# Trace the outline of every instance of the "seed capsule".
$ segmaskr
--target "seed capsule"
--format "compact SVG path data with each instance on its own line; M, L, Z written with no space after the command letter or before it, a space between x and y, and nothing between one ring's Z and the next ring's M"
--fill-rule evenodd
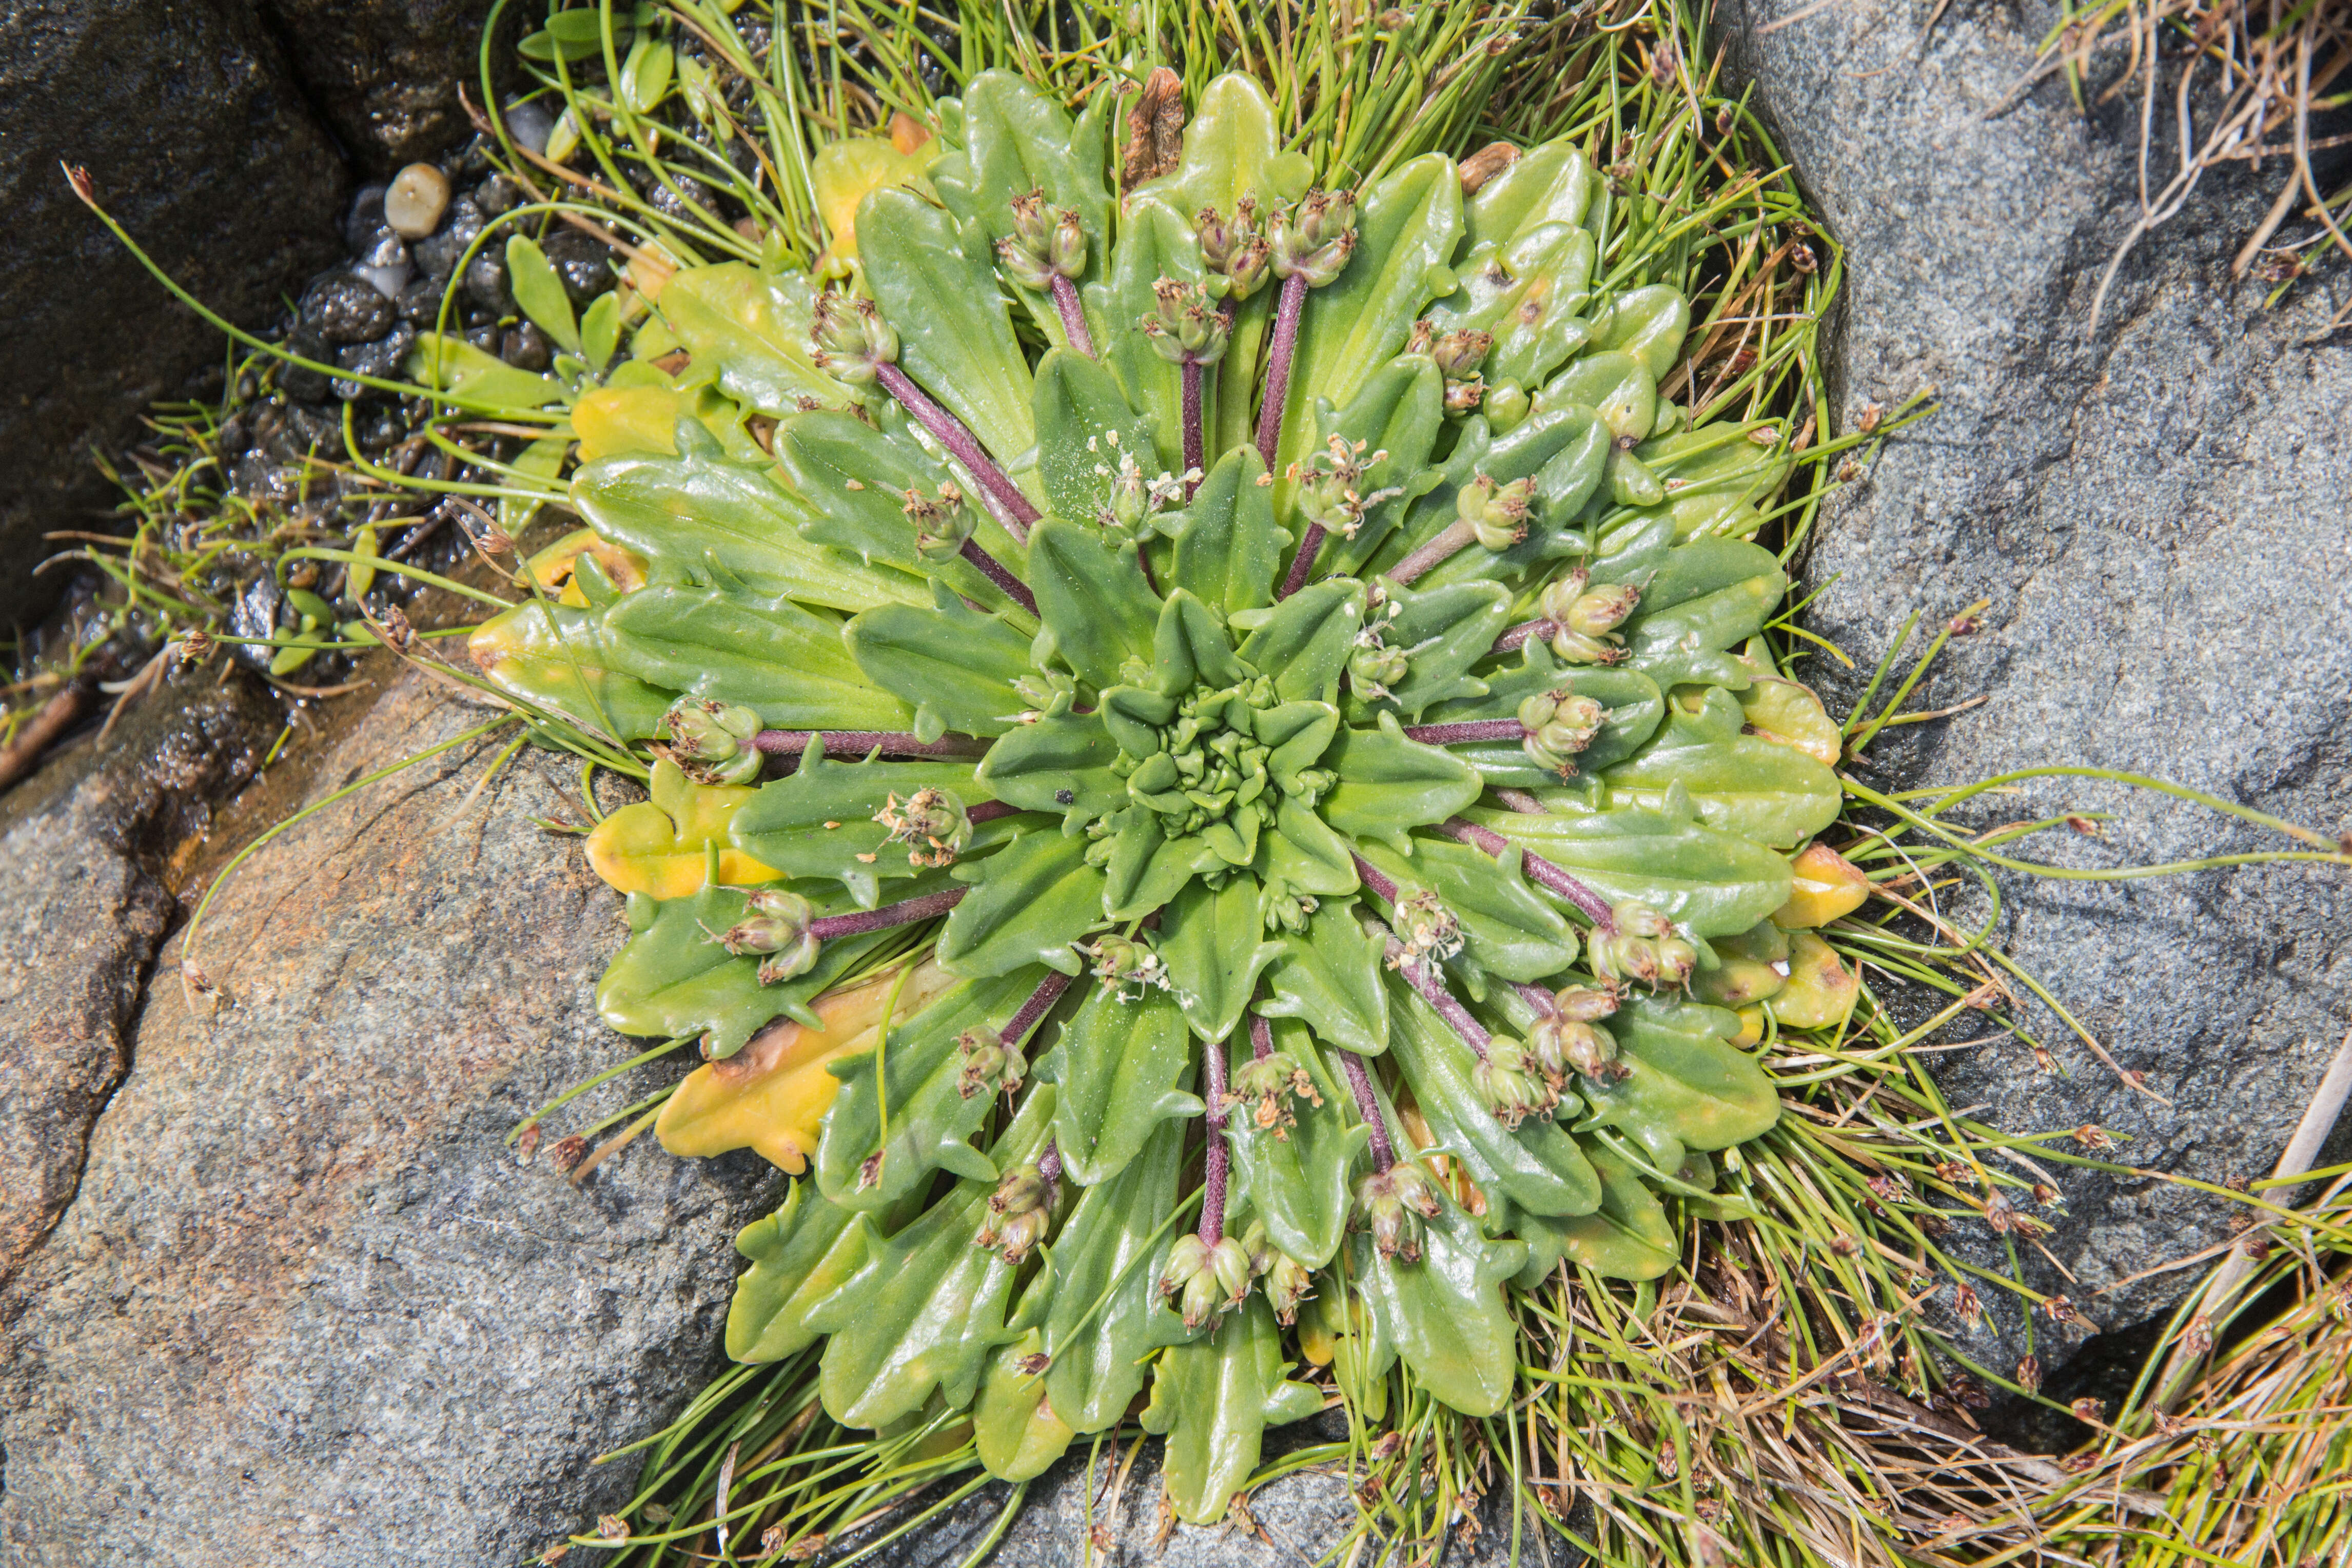
M1268 234L1273 275L1282 279L1301 276L1309 287L1320 287L1333 281L1345 268L1357 243L1356 204L1351 191L1316 191L1275 216Z
M1252 1281L1251 1259L1240 1242L1228 1236L1212 1246L1192 1232L1178 1237L1158 1284L1162 1297L1176 1299L1185 1327L1199 1328L1215 1315L1239 1306L1245 1298Z
M743 784L758 779L765 756L751 742L762 727L759 714L749 707L689 697L678 700L664 715L663 723L672 755L688 774L706 784Z
M806 898L782 889L762 889L747 895L743 918L717 940L733 955L763 954L758 972L758 982L764 986L807 972L814 963L821 942L807 931L815 910Z
M1324 1103L1313 1081L1295 1057L1279 1049L1264 1058L1254 1059L1234 1071L1225 1104L1229 1110L1255 1100L1253 1121L1277 1139L1286 1141L1288 1129L1296 1125L1297 1120L1286 1102L1294 1096L1319 1108Z
M873 383L880 364L896 362L898 350L898 335L881 318L873 300L862 298L852 300L829 289L818 298L811 331L815 366L853 385Z
M1422 1166L1411 1162L1392 1165L1388 1172L1369 1173L1359 1181L1356 1190L1357 1205L1380 1253L1407 1263L1418 1261L1422 1254L1422 1221L1439 1214L1439 1202L1432 1182Z
M1155 351L1168 362L1211 365L1221 361L1228 345L1229 329L1223 315L1211 298L1205 286L1162 279L1154 284L1155 310L1139 318L1138 326L1151 339Z
M932 497L910 488L903 492L905 503L901 510L915 526L917 552L929 561L943 562L957 557L973 532L977 519L958 485L942 481Z
M1001 1087L1009 1098L1017 1092L1025 1076L1025 1060L1018 1048L1005 1043L997 1030L983 1024L966 1030L956 1039L964 1062L958 1081L959 1095L967 1100Z
M1559 1102L1558 1092L1550 1088L1519 1041L1498 1035L1489 1040L1485 1056L1474 1070L1473 1081L1493 1114L1507 1128L1516 1129L1528 1116L1546 1114Z
M1471 526L1475 540L1483 548L1499 552L1524 539L1536 483L1531 477L1501 485L1482 472L1457 493L1457 517Z

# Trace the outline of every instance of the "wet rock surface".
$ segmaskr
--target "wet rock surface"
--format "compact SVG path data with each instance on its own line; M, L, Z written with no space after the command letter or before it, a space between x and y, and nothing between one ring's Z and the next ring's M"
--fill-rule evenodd
M311 118L268 31L240 6L162 5L148 0L32 0L7 7L0 38L0 190L10 220L0 244L0 276L9 279L9 328L0 335L0 377L10 390L0 415L0 620L27 619L57 594L57 579L33 577L47 530L92 527L116 499L89 458L93 444L110 449L129 437L152 401L179 395L184 377L221 357L218 334L170 300L74 196L58 168L61 161L86 166L104 204L173 277L234 321L265 318L279 293L333 256L333 223L349 177L331 142Z
M713 1371L739 1226L772 1196L773 1173L753 1156L682 1163L635 1147L572 1186L547 1156L521 1163L503 1138L530 1110L614 1059L587 994L622 926L619 901L530 818L564 813L565 769L527 753L477 794L499 740L461 747L311 817L257 852L215 900L194 956L233 1000L215 1014L192 1004L177 980L185 932L164 946L128 1042L130 1067L91 1133L78 1196L1 1300L0 1442L7 1454L0 1531L10 1563L345 1564L520 1562L621 1500L635 1467L588 1462L663 1423ZM361 729L318 761L309 798L480 722L484 715L413 677L393 683ZM601 1117L647 1092L644 1073L574 1103Z
M1921 46L1926 5L1894 14L1749 0L1728 12L1735 63L1770 107L1782 148L1845 251L1848 292L1839 325L1839 426L1932 385L1942 410L1891 444L1864 481L1832 503L1809 556L1810 625L1870 666L1915 610L1928 631L1983 596L1983 629L1952 643L1918 706L1990 700L1871 748L1880 787L1966 783L2015 769L2069 763L2158 775L2335 834L2352 826L2352 332L2310 342L2344 301L2341 269L2265 313L2266 285L2231 279L2228 261L2268 206L2276 183L2211 174L2196 200L2125 263L2095 334L2087 326L2092 292L2137 210L2135 116L2087 124L2055 79L1998 115L2049 18L2038 7L1948 16ZM2129 1138L2116 1159L2210 1182L2266 1176L2352 1017L2352 880L2338 869L2284 865L2117 885L2006 879L2000 940L2150 1091L2122 1084L2044 1007L2029 1014L2061 1069L2048 1072L2014 1039L1945 1055L1939 1075L1951 1102L2020 1132L2098 1123ZM2160 1311L2195 1273L2126 1278L2228 1238L2231 1208L2165 1183L2062 1173L2065 1205L2027 1277L2114 1331ZM2014 853L2074 867L2116 867L2298 845L2178 803L2088 781L2055 780L1962 812L1977 826L2092 809L2119 814L2098 836L2042 835ZM2015 1315L1963 1343L2004 1372L2030 1345ZM2039 1321L2031 1348L2053 1368L2082 1346L2082 1334ZM1807 672L1842 712L1861 684L1817 658Z
M383 176L464 138L469 129L457 92L461 85L478 101L479 41L489 0L260 0L259 12L283 42L303 88L359 168ZM523 10L509 8L509 22L520 23Z

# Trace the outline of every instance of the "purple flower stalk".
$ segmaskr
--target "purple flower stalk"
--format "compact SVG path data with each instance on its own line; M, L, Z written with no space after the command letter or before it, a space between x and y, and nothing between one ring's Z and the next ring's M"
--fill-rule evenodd
M1496 741L1520 742L1528 731L1516 717L1504 719L1410 726L1403 727L1405 737L1425 744L1443 745Z
M1282 280L1272 342L1267 376L1257 429L1257 444L1260 455L1269 472L1273 471L1280 441L1291 370L1308 281L1305 273L1296 272Z
M806 934L821 942L916 923L948 913L971 890L968 888L957 888L867 910L819 918L809 922Z
M988 742L972 737L947 736L934 742L925 742L911 733L881 731L809 731L770 729L761 731L751 738L751 744L767 754L783 756L795 765L812 735L819 737L827 756L864 757L878 749L883 756L919 758L980 758L987 753Z
M1207 1111L1207 1139L1204 1153L1204 1195L1198 1233L1202 1243L1213 1247L1223 1239L1230 1155L1225 1137L1227 1085L1226 1048L1223 1040L1207 1042L1203 1045Z
M1523 872L1531 879L1575 905L1601 931L1614 932L1615 921L1609 900L1561 868L1531 851L1522 852ZM1438 826L1437 831L1498 858L1512 847L1503 836L1454 816Z
M1384 1174L1396 1163L1395 1151L1366 1066L1360 1056L1343 1047L1337 1052L1360 1114L1370 1131L1370 1149L1375 1173Z
M992 511L1019 542L1026 543L1028 528L1039 521L1041 514L988 454L968 428L919 388L896 363L882 360L872 366L877 380L977 480Z
M1033 617L1038 616L1038 607L1030 589L975 541L967 539L961 546L960 552L962 558L973 565L1003 593L1020 605Z
M1050 279L1050 289L1070 347L1076 352L1090 359L1096 358L1096 352L1075 285L1069 277L1057 272Z

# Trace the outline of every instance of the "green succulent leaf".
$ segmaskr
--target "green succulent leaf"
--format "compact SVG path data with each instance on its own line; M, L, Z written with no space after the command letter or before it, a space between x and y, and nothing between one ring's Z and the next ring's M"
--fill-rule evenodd
M1042 1352L1044 1333L1031 1326L991 1354L971 1412L975 1451L985 1471L1001 1481L1024 1482L1043 1473L1066 1451L1076 1436L1047 1402L1045 1375L1024 1370L1024 1363ZM1054 1282L1049 1269L1032 1279L1015 1320L1030 1311L1030 1302L1050 1296Z
M1165 1121L1201 1115L1203 1102L1184 1089L1192 1063L1190 1037L1176 1001L1163 990L1147 987L1138 995L1123 995L1115 984L1098 984L1065 1026L1058 1043L1037 1064L1037 1077L1060 1086L1055 1137L1066 1167L1074 1180L1091 1189L1121 1174Z
M1045 1324L1044 1343L1054 1361L1044 1377L1055 1415L1077 1433L1093 1433L1117 1426L1146 1381L1148 1354L1161 1340L1153 1314L1159 1307L1158 1266L1170 1243L1163 1230L1176 1208L1183 1155L1185 1123L1168 1120L1155 1127L1139 1154L1108 1176L1088 1181L1052 1254L1056 1288ZM1180 1022L1174 1037L1183 1039Z
M1495 640L1508 622L1512 595L1497 584L1464 583L1423 591L1389 588L1398 611L1381 633L1385 645L1408 652L1409 672L1382 703L1392 706L1408 720L1416 721L1433 704L1474 700L1486 694L1486 681L1468 676L1469 668L1487 657ZM1374 707L1353 697L1349 705L1351 721L1363 721Z
M702 1036L707 1058L731 1057L761 1026L786 1015L811 1027L823 1027L808 1002L850 972L880 939L877 934L827 942L809 973L772 985L759 984L757 957L729 955L714 936L742 921L746 893L744 889L708 886L689 898L659 902L639 893L630 900L632 935L614 956L594 990L598 1013L611 1027L625 1035L656 1037ZM821 914L843 912L850 900L812 899Z
M940 563L925 561L916 549L917 529L907 512L910 493L928 500L939 496L941 485L953 483L947 467L910 442L896 440L850 414L822 410L789 418L776 430L774 447L778 463L804 510L798 526L802 536L812 542L914 577L930 577L934 590L944 586L981 602L1004 605L1006 595L977 568L961 556ZM973 510L975 540L990 553L1016 574L1024 565L1022 547L972 499L963 503Z
M470 647L486 679L500 691L525 703L560 714L590 733L625 742L661 734L662 718L677 694L617 670L601 612L531 599L502 612L475 633Z
M972 868L958 867L957 875L975 881L972 891L951 911L938 944L939 963L951 973L971 977L998 975L1027 964L1042 963L1067 973L1076 974L1080 963L1069 945L1103 921L1104 874L1086 860L1087 840L1034 829Z
M915 733L932 741L947 731L975 736L997 736L1020 728L1019 716L1029 709L1014 684L1030 674L1030 641L1002 619L973 609L943 584L934 584L935 605L929 610L894 604L862 613L848 623L842 637L851 659L872 684L913 706Z
M1005 1315L1018 1269L996 1250L974 1246L992 1189L992 1177L964 1181L898 1235L883 1239L867 1226L868 1262L811 1314L812 1325L831 1335L821 1362L820 1392L826 1413L844 1425L872 1428L918 1411L936 1389L952 1409L972 1401L990 1350L1006 1340ZM1040 1087L982 1162L992 1169L1034 1159L1045 1144L1053 1107L1052 1091Z
M1289 1054L1307 1076L1321 1104L1301 1097L1289 1101L1295 1126L1262 1126L1246 1100L1229 1113L1226 1129L1234 1167L1254 1215L1265 1223L1269 1239L1291 1258L1309 1268L1321 1268L1338 1255L1350 1213L1352 1164L1369 1141L1369 1128L1344 1116L1340 1104L1347 1095L1302 1024L1286 1017L1273 1026L1275 1047ZM1245 1032L1232 1040L1232 1064L1235 1071L1252 1057Z
M1166 906L1159 951L1168 967L1171 984L1185 1020L1195 1036L1211 1042L1223 1039L1234 1028L1249 1002L1260 971L1282 950L1263 939L1262 891L1254 879L1236 876L1214 891L1200 880L1190 883Z
M1670 706L1665 727L1635 756L1605 771L1612 803L1663 808L1670 790L1684 790L1705 824L1752 843L1787 848L1805 842L1836 817L1843 795L1834 773L1805 752L1744 732L1745 718L1735 697L1719 688L1708 688L1696 712L1678 700Z
M1428 153L1405 163L1371 186L1361 201L1359 238L1352 258L1335 282L1313 293L1306 309L1294 364L1291 402L1276 467L1278 474L1305 451L1311 440L1304 416L1319 395L1344 408L1378 368L1400 353L1425 304L1455 287L1447 265L1462 233L1462 200L1458 173L1451 159ZM1277 508L1286 505L1290 485L1277 483Z
M1001 798L1024 809L1064 813L1081 822L1118 809L1128 799L1127 784L1110 767L1119 753L1099 713L1076 713L1065 701L1033 723L1017 726L996 741L976 772L974 781Z
M1274 105L1263 84L1248 74L1230 71L1216 78L1199 94L1185 131L1177 169L1137 190L1162 198L1188 217L1207 207L1231 216L1244 196L1254 197L1264 210L1296 199L1306 193L1314 170L1306 155L1283 150L1284 139Z
M580 330L571 301L559 276L541 247L528 237L518 234L507 239L504 254L509 289L522 312L561 347L577 353L581 347Z
M1256 482L1265 470L1254 447L1243 446L1227 452L1212 468L1192 498L1174 545L1171 587L1189 592L1225 616L1266 606L1291 535L1274 524L1271 487Z
M1689 300L1670 285L1657 284L1633 289L1619 297L1609 309L1594 313L1592 343L1601 351L1624 350L1642 359L1654 378L1664 379L1678 359L1690 320Z
M1490 178L1465 205L1465 238L1470 254L1490 246L1498 247L1552 224L1580 226L1585 220L1599 182L1589 162L1574 143L1562 138L1529 149L1508 166Z
M1591 698L1604 708L1607 720L1588 747L1571 759L1581 772L1591 773L1633 756L1654 734L1664 715L1665 704L1657 684L1640 671L1619 668L1561 666L1544 642L1531 638L1523 647L1518 666L1491 672L1483 679L1487 689L1482 698L1443 704L1422 716L1429 723L1454 723L1515 716L1526 698L1549 691ZM1507 740L1448 747L1450 752L1476 767L1488 784L1534 789L1559 784L1558 773L1532 758L1519 742Z
M1091 528L1049 517L1032 533L1028 578L1054 647L1081 679L1099 688L1118 684L1129 658L1149 665L1161 602L1146 583L1133 552L1110 548Z
M1671 1173L1683 1165L1685 1150L1717 1150L1759 1136L1773 1126L1779 1115L1779 1094L1755 1059L1727 1043L1739 1028L1737 1016L1724 1009L1636 996L1607 1022L1630 1076L1587 1089L1589 1115L1579 1126L1614 1127L1630 1135L1660 1169Z
M892 1021L879 1047L835 1058L825 1068L841 1086L824 1121L814 1169L819 1190L830 1203L847 1208L873 1212L918 1191L937 1169L973 1181L994 1181L1001 1169L967 1142L987 1120L994 1095L986 1084L973 1085L963 1071L967 1058L958 1037L970 1029L1003 1029L1044 979L1044 971L1034 964L1026 969L951 986L913 1018Z
M814 1342L820 1333L808 1321L814 1308L841 1287L866 1262L870 1226L859 1223L858 1213L825 1202L809 1181L791 1182L783 1205L774 1213L747 1226L736 1237L735 1247L752 1265L738 1280L730 1309L725 1339L727 1353L736 1361L753 1363L776 1362Z
M1244 662L1273 677L1278 695L1288 700L1332 701L1364 611L1364 592L1359 584L1339 578L1310 584L1265 613L1239 650Z
M1164 358L1135 323L1156 308L1155 284L1164 279L1192 286L1204 278L1200 247L1186 217L1153 195L1139 190L1124 201L1119 238L1107 279L1082 289L1091 318L1099 323L1101 361L1124 393L1124 402L1142 416L1157 442L1132 448L1148 478L1160 470L1181 468L1181 383L1180 367ZM1114 451L1107 459L1115 470L1118 456Z
M661 311L698 372L709 368L721 391L742 405L781 419L803 408L808 398L837 408L850 399L850 390L814 365L811 336L816 293L806 274L765 272L740 261L679 269L662 289Z
M1338 832L1359 839L1375 837L1399 841L1408 828L1444 820L1476 799L1485 785L1475 770L1441 749L1407 739L1392 715L1382 713L1378 730L1342 730L1325 760L1339 779L1321 805L1323 818Z
M1699 824L1686 793L1669 789L1657 809L1636 806L1535 816L1477 807L1464 816L1564 868L1611 901L1633 900L1654 907L1700 937L1738 934L1786 902L1791 878L1786 859L1761 846Z
M1011 464L1036 444L1032 416L1032 371L1021 352L998 289L987 235L902 187L877 188L862 201L855 222L866 279L881 310L899 334L899 364L911 378L964 424L999 461Z
M1358 852L1397 883L1403 897L1426 888L1458 921L1467 957L1480 968L1505 980L1530 983L1558 974L1574 960L1578 940L1565 918L1521 877L1516 851L1507 852L1502 863L1466 845L1423 837L1414 839L1410 858L1380 843L1363 843Z
M1482 1190L1509 1198L1518 1207L1538 1215L1591 1214L1601 1202L1600 1181L1568 1132L1552 1121L1531 1117L1512 1130L1497 1121L1478 1091L1473 1075L1477 1061L1468 1047L1423 999L1398 978L1388 985L1395 1008L1391 1029L1391 1052L1440 1149L1461 1161Z
M1253 1294L1242 1307L1222 1318L1213 1332L1164 1351L1157 1365L1151 1397L1139 1421L1146 1431L1165 1436L1164 1474L1167 1492L1179 1519L1207 1525L1223 1518L1230 1497L1256 1468L1265 1429L1305 1418L1321 1408L1322 1397L1307 1385L1286 1380L1279 1328L1263 1297Z
M1440 1213L1423 1226L1423 1258L1412 1263L1382 1255L1362 1236L1356 1242L1357 1275L1381 1331L1428 1394L1463 1414L1475 1416L1495 1415L1507 1402L1517 1367L1517 1331L1500 1284L1523 1268L1528 1249L1519 1241L1489 1241L1440 1187Z
M839 882L861 909L877 905L881 881L919 877L926 870L904 844L892 844L891 829L875 818L893 797L904 801L925 788L945 792L967 809L990 798L973 784L970 763L925 762L841 762L827 760L814 742L793 773L765 784L729 819L729 843L788 879L827 878ZM965 853L982 854L1021 830L1016 818L1002 818L975 827ZM928 856L928 846L914 847Z
M626 547L650 561L658 582L735 584L754 593L788 597L801 605L856 612L889 603L928 604L930 592L919 579L887 568L869 566L803 538L798 526L805 514L800 503L759 469L728 460L714 438L694 420L679 421L677 456L630 452L584 465L572 486L572 504L604 539Z
M1113 373L1097 361L1064 348L1050 349L1036 369L1034 408L1039 472L1048 510L1069 522L1091 524L1108 510L1125 458L1134 459L1146 481L1164 471L1152 434L1153 421L1134 412Z
M1489 1227L1501 1224L1528 1246L1528 1259L1514 1282L1522 1289L1533 1289L1564 1260L1606 1278L1639 1281L1662 1278L1680 1259L1676 1234L1667 1212L1629 1163L1595 1141L1580 1137L1578 1144L1601 1181L1601 1207L1588 1215L1539 1216L1512 1208L1488 1216Z
M553 377L524 371L456 336L428 331L420 333L404 365L404 372L413 379L477 406L519 410L535 409L569 402L566 387Z
M1249 672L1236 658L1223 626L1207 605L1186 589L1175 588L1164 603L1154 637L1154 684L1160 693L1178 697L1197 684L1215 688L1234 687L1246 679Z
M749 705L772 728L902 731L914 721L913 710L866 680L843 644L841 619L782 598L766 599L719 590L651 585L622 596L604 613L612 661L620 671L663 687L721 702Z
M1282 952L1266 971L1266 993L1257 1009L1269 1017L1300 1019L1330 1044L1365 1055L1377 1055L1388 1049L1391 1011L1380 978L1383 943L1363 929L1348 906L1326 903L1311 913L1306 931L1283 938Z

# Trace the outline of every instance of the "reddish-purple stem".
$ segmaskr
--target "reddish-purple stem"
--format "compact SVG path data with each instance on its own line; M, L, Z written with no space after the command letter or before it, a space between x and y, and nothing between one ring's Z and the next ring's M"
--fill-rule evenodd
M1328 532L1320 523L1310 523L1307 528L1277 595L1277 599L1286 599L1305 585L1315 559Z
M1139 542L1135 547L1139 571L1149 589L1157 596L1160 592L1149 557L1148 545Z
M1514 813L1523 815L1549 815L1549 808L1533 795L1526 791L1509 787L1497 787L1493 792L1498 801Z
M1037 605L1030 589L974 540L967 539L961 548L961 555L983 574L995 585L1033 616L1038 616Z
M1356 1053L1342 1047L1337 1052L1360 1116L1370 1131L1370 1147L1375 1173L1385 1173L1397 1163L1394 1149L1365 1063Z
M1049 1190L1048 1203L1053 1202L1065 1170L1059 1152L1057 1141L1051 1139L1037 1161L1038 1173Z
M1070 279L1056 272L1051 279L1051 289L1070 348L1090 359L1096 357L1096 352L1075 285Z
M1475 531L1469 523L1458 521L1447 526L1383 574L1399 586L1407 585L1467 546L1475 537Z
M1489 650L1490 654L1497 656L1517 650L1531 639L1549 640L1561 629L1561 623L1549 619L1538 619L1518 624L1507 628L1501 634Z
M1557 1000L1553 992L1542 986L1527 983L1511 982L1513 988L1525 1001L1540 1014L1548 1016L1556 1013L1558 1009Z
M863 911L819 918L810 922L807 933L820 941L853 936L927 921L950 912L971 889L965 886Z
M1007 1046L1016 1046L1039 1024L1071 984L1071 976L1052 971L1001 1031L1001 1037Z
M1270 1022L1263 1016L1254 1012L1250 1016L1251 1042L1254 1059L1262 1060L1272 1055L1273 1049Z
M1433 970L1420 961L1409 958L1402 943L1391 938L1387 944L1387 959L1483 1061L1491 1037Z
M751 744L767 754L783 756L795 765L813 734L820 736L826 755L863 757L877 750L886 757L976 758L986 755L989 742L972 737L950 736L926 742L910 733L878 731L814 731L763 729L753 737Z
M1225 1140L1227 1069L1225 1043L1220 1039L1204 1044L1207 1114L1207 1138L1204 1153L1204 1194L1198 1233L1202 1243L1213 1247L1223 1238L1230 1153Z
M1606 933L1616 930L1612 910L1607 900L1563 868L1530 850L1522 855L1522 870L1529 879L1571 902ZM1505 837L1454 816L1440 826L1437 831L1498 858L1512 847Z
M1361 882L1376 897L1394 907L1399 903L1398 889L1393 881L1362 858L1351 852L1351 858Z
M986 801L969 807L966 814L969 821L976 825L1015 815L1021 808L1003 801Z
M1202 468L1204 458L1202 396L1203 366L1188 354L1181 363L1181 407L1185 496L1188 505L1199 482L1197 476Z
M1265 384L1257 429L1257 444L1261 458L1271 474L1274 468L1284 421L1292 360L1295 353L1307 282L1305 275L1295 273L1283 280L1279 296Z
M971 472L992 504L991 510L1020 542L1026 543L1028 526L1038 521L1041 514L990 457L971 431L958 419L926 395L896 363L883 361L875 366L879 383Z
M1407 738L1427 744L1441 745L1495 741L1518 741L1528 732L1517 718L1411 726L1403 727Z

